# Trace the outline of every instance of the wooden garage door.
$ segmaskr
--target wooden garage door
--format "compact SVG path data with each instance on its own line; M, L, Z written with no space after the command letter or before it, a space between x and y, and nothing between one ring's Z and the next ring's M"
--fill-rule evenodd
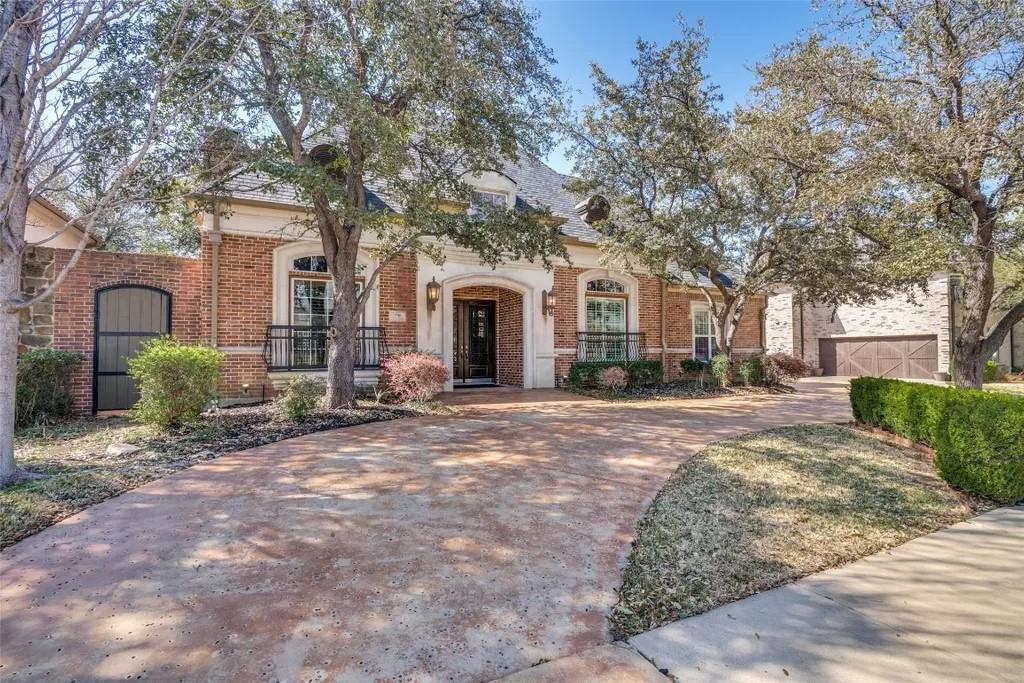
M935 336L903 336L842 339L820 339L820 360L825 375L842 376L873 376L899 378L930 378L938 369L937 340Z

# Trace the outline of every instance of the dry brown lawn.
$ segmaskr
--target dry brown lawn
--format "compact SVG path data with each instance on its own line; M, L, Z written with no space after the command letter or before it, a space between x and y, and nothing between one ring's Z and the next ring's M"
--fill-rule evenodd
M804 575L841 565L970 517L987 503L965 499L940 479L927 455L894 446L852 428L834 425L810 425L766 431L714 444L678 468L637 526L637 538L626 568L619 601L611 615L613 633L620 639L789 582Z

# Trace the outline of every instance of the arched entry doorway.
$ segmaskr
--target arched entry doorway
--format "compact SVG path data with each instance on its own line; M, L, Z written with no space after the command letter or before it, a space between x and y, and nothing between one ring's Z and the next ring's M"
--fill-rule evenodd
M171 294L157 288L141 285L116 285L96 291L94 331L93 411L120 410L132 407L139 397L135 381L127 374L127 362L146 340L171 333Z
M533 388L533 290L526 285L501 276L473 274L453 277L443 281L441 303L443 332L442 353L452 375L449 388L493 384Z

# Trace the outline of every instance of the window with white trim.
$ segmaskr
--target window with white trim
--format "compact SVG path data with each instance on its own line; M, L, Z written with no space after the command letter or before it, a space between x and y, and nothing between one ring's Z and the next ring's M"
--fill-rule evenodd
M484 209L505 209L508 205L508 196L506 193L480 190L473 190L471 195L470 212L473 213L479 212Z
M590 360L620 360L625 359L627 323L628 299L624 285L612 279L598 278L587 282L585 302L587 342L586 357Z
M718 350L711 314L708 309L693 311L693 324L694 358L701 360L710 360Z

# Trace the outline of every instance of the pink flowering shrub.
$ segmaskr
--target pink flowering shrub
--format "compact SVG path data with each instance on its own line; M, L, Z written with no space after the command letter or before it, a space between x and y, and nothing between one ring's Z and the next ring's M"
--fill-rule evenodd
M598 383L601 388L609 390L621 390L626 388L629 383L629 374L624 368L616 366L604 368L600 373Z
M387 396L399 403L430 400L443 391L449 376L448 370L441 359L436 355L420 352L410 352L398 354L385 358L382 362L381 380Z

